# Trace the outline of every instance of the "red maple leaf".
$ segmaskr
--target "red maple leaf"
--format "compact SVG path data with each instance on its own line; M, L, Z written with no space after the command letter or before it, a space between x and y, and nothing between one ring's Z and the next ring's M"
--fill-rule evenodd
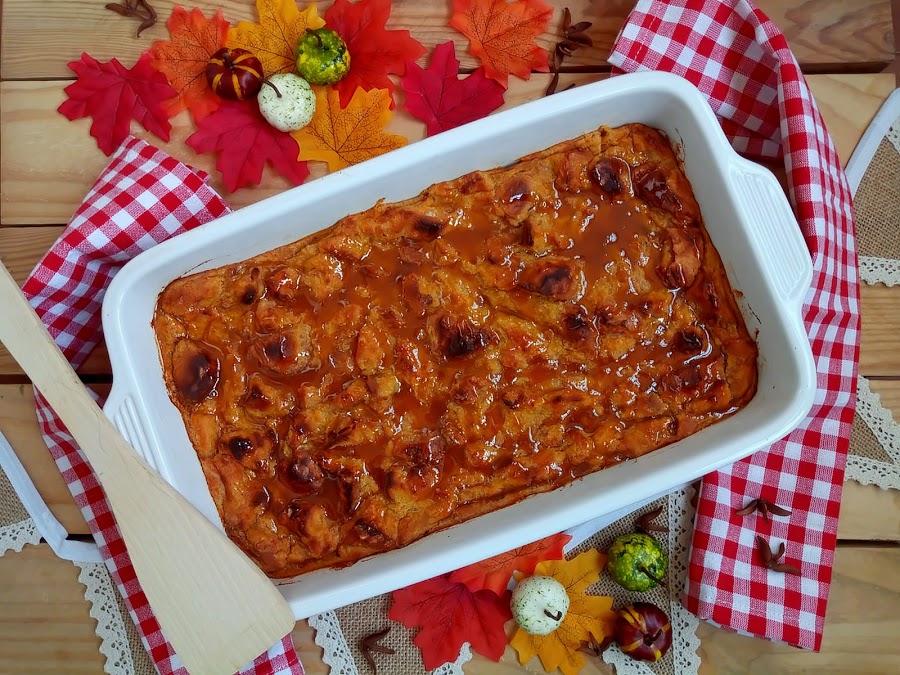
M564 556L563 549L572 536L565 534L557 534L539 541L526 545L477 563L458 569L450 574L450 580L463 583L473 592L486 589L499 595L505 592L513 572L518 571L527 576L532 575L537 564L545 560L561 560Z
M308 177L309 173L306 163L298 161L299 145L289 133L282 132L269 125L258 109L255 100L245 101L223 101L218 109L199 122L198 129L184 141L198 153L217 151L219 155L216 164L217 169L221 172L226 189L231 192L245 186L259 184L265 164L268 160L279 173L298 185Z
M349 72L335 87L340 92L340 103L343 108L348 104L357 88L361 87L366 91L374 89L388 89L393 102L394 85L388 74L404 75L407 61L414 60L426 52L425 47L410 36L409 30L386 30L385 26L390 14L391 0L361 0L353 4L347 0L336 0L324 15L327 27L336 31L347 45L351 58Z
M505 88L494 80L486 78L484 68L479 68L464 79L458 79L459 62L455 55L455 44L451 41L435 47L428 69L421 68L413 61L407 62L407 75L401 79L401 86L406 95L405 108L412 115L426 122L428 136L433 135L483 117L503 105Z
M171 128L163 102L177 94L163 75L152 68L145 52L131 69L127 69L115 58L102 64L83 52L80 60L68 63L68 67L77 75L77 80L64 89L69 98L58 107L59 112L71 120L87 117L93 117L90 133L97 141L99 148L109 156L129 134L131 119L137 120L149 132L153 133L164 141L168 141Z
M177 98L166 102L166 107L173 115L188 107L195 121L200 120L218 107L220 100L210 87L206 75L207 62L225 43L229 24L219 10L208 20L198 8L188 12L180 6L175 6L167 24L170 40L154 42L149 51L153 67L165 74L172 85L177 91Z
M495 661L501 657L508 642L503 624L511 618L509 591L499 595L484 589L474 593L464 584L450 581L447 574L393 592L393 604L388 613L389 618L402 623L409 628L422 627L413 640L420 649L425 667L429 670L456 659L463 643L469 642L475 651Z

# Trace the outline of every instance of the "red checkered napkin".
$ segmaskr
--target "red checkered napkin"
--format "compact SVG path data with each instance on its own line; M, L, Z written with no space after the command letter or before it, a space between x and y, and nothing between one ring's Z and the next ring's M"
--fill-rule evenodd
M130 137L122 143L59 239L31 273L22 289L70 362L77 368L101 340L101 302L111 279L127 260L160 242L230 212L228 205L206 183L208 175L197 171L140 140ZM36 392L38 420L45 440L92 532L112 576L127 605L143 643L161 674L187 673L161 631L136 578L131 562L101 487L84 456L44 399ZM258 675L280 673L302 675L303 671L288 635L240 672Z
M780 31L748 0L677 0L670 2L639 1L619 35L609 62L625 71L664 70L678 74L696 85L708 98L736 150L758 159L784 159L794 209L813 259L814 276L802 310L818 372L818 391L810 415L796 430L770 448L704 479L696 519L686 603L688 610L725 627L811 649L819 650L832 569L842 486L854 410L859 343L859 289L851 196L838 156L799 67ZM757 535L770 542L773 550L783 541L786 548L784 560L801 568L800 577L766 570L755 542ZM734 512L758 496L793 510L789 517L775 517L770 524L757 514L741 517Z

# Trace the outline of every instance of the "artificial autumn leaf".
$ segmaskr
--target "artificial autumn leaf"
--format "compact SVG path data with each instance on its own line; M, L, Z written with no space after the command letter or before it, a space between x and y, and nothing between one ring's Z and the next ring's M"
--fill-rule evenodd
M452 582L446 574L393 592L393 605L388 612L388 618L402 623L409 628L422 627L413 640L421 651L425 667L430 670L457 658L463 643L468 642L475 651L495 661L501 657L508 642L503 624L511 618L509 591L499 595L487 590L472 592L464 583Z
M143 54L131 69L126 69L116 58L102 64L83 52L80 60L67 63L68 67L78 75L76 81L63 89L69 98L56 109L70 120L87 117L93 117L90 133L97 141L99 148L109 156L129 134L131 119L137 120L147 130L167 142L171 128L169 117L162 104L164 100L172 98L176 93L166 80L165 76L152 68L147 54Z
M324 26L324 22L317 12L317 6L314 2L301 12L297 6L295 0L257 0L258 23L240 22L229 30L227 47L245 49L259 58L266 78L277 73L289 73L295 71L295 55L298 38L308 29L316 29Z
M502 105L505 90L499 83L485 77L483 68L478 69L463 79L458 78L459 63L455 55L455 44L451 41L435 47L428 69L421 68L413 61L407 62L407 74L401 81L401 86L406 95L404 106L409 113L426 122L427 135L433 135L483 117Z
M390 14L391 0L362 0L352 3L347 0L336 0L324 15L327 26L336 31L347 45L351 59L349 73L335 85L340 94L341 106L347 106L359 86L368 91L374 89L387 89L390 95L392 108L394 85L388 74L404 75L407 68L407 61L414 61L426 51L423 45L411 37L408 30L386 30L385 26Z
M347 106L341 107L338 93L334 89L323 87L314 87L316 94L316 112L311 124L292 134L300 146L299 160L316 160L326 162L331 172L396 149L406 144L408 139L398 135L385 133L384 129L391 117L389 92L382 89L366 92L358 88Z
M199 153L215 151L219 153L215 167L221 172L226 189L231 192L245 186L259 184L265 164L268 160L278 172L298 186L310 175L306 164L297 161L297 144L290 134L276 130L262 116L255 101L223 101L219 108L201 121L196 131L186 139L185 143Z
M190 13L179 6L175 6L167 24L171 40L154 42L149 51L153 67L163 73L177 92L177 97L164 103L170 116L188 108L195 122L199 121L218 107L220 100L209 86L206 75L206 67L211 56L225 44L229 25L219 9L212 19L207 19L199 9L193 9Z
M500 595L506 590L513 573L517 571L526 576L533 574L537 564L542 561L552 559L563 559L563 548L572 536L561 533L459 569L451 573L450 580L465 584L473 592L486 589Z
M510 3L505 0L453 0L453 14L449 24L461 32L469 39L469 50L483 64L487 76L506 87L510 73L529 80L532 70L548 72L547 52L534 43L534 39L546 31L554 9L540 0L516 0Z
M532 635L519 628L509 644L517 651L521 665L525 664L536 655L540 657L542 665L548 673L558 668L566 675L576 675L584 665L584 654L580 649L584 643L593 641L599 643L612 632L616 614L611 610L613 601L611 597L586 595L587 588L597 582L606 561L606 556L595 549L590 549L569 561L542 561L535 567L535 574L554 578L565 587L570 600L569 608L563 621L556 630L547 635Z

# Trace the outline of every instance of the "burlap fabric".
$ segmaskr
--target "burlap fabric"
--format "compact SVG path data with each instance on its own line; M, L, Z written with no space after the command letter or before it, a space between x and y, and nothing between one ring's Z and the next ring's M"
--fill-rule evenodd
M0 556L10 550L18 552L27 544L37 544L40 540L40 535L35 524L31 519L18 497L5 471L0 466Z
M893 286L900 283L900 117L885 132L865 169L854 197L854 207L856 215L861 280L870 284L880 283Z
M861 272L861 279L868 284L894 285L900 282L900 118L886 130L864 172L854 197ZM854 420L846 477L864 484L874 484L886 489L900 489L900 429L893 419L890 412L885 409L865 378L859 377L858 404Z

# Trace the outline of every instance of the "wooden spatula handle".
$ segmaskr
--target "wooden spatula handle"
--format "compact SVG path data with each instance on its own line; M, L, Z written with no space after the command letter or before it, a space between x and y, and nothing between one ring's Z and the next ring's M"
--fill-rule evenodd
M132 449L89 395L6 269L0 263L0 339L73 435L91 464L104 489L142 587L167 638L191 673L233 673L292 630L294 617L277 589L243 553L162 479Z

